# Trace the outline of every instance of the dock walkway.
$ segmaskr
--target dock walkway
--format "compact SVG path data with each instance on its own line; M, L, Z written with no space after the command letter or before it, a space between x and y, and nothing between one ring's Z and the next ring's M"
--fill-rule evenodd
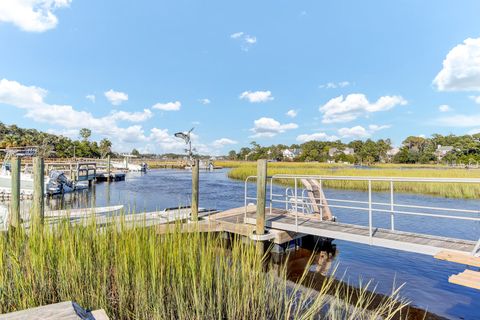
M443 237L392 230L379 228L375 228L371 238L369 235L369 227L322 220L312 216L300 215L296 218L294 213L281 209L274 209L271 214L266 214L266 226L273 229L299 233L341 240L399 250L429 255L435 255L440 252L445 250L462 253L469 254L475 246L476 242L467 240ZM253 226L256 222L255 212L249 209L245 222Z

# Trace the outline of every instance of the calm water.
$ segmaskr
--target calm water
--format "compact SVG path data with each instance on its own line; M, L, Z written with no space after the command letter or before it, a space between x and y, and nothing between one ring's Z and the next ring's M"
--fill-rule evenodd
M480 291L466 288L448 283L448 276L463 271L466 267L456 264L440 261L428 256L357 244L335 240L337 251L333 263L340 263L336 276L356 286L360 280L374 279L378 284L377 291L386 294L391 291L392 285L406 283L402 292L414 305L439 315L454 319L480 319ZM64 198L50 201L49 206L53 208L76 206L80 203L99 206L122 204L137 212L147 211L190 204L191 173L186 171L170 170L153 170L145 174L128 173L126 181L108 184L99 182L92 191L68 195ZM226 170L211 172L201 172L200 183L200 207L224 209L243 206L244 201L244 183L226 178ZM451 220L406 216L397 216L395 222L396 229L408 231L421 231L425 233L475 240L480 236L480 222L455 222ZM441 206L479 210L480 200L460 200L405 194L395 194L395 203L434 206ZM332 208L332 212L342 222L368 225L368 217L366 212ZM325 190L327 198L339 198L365 201L368 197L365 192L337 190ZM390 216L383 214L374 214L374 223L376 227L389 227ZM375 192L373 201L389 202L389 194ZM275 193L284 193L284 188L275 187ZM250 189L252 197L255 191L253 184Z

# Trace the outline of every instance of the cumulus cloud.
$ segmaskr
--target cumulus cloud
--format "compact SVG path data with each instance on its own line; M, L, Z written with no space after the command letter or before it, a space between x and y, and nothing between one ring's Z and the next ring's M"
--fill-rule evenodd
M433 83L439 91L480 91L480 38L473 39L468 37L463 43L456 46L449 52L443 62L443 68L437 75L433 81Z
M369 137L374 133L380 130L386 129L390 127L389 125L369 125L368 129L363 127L364 126L356 126L349 128L342 128L338 130L339 135L343 138L352 138L350 137L359 138L365 138Z
M214 141L213 140L212 146L215 148L221 148L228 145L233 145L238 143L237 141L227 138L220 138L222 139L218 139Z
M272 118L263 117L254 121L254 127L250 129L254 134L250 137L273 137L280 133L282 133L288 130L294 129L298 128L298 125L294 123L281 124L281 123Z
M141 122L145 121L149 119L153 116L153 113L148 109L144 109L143 112L137 112L115 111L110 115L110 119L124 121L137 122Z
M449 105L443 104L442 106L441 104L438 108L439 111L442 112L447 112L452 111L452 109Z
M244 91L244 92L240 94L239 98L245 100L247 100L252 103L257 103L270 101L274 99L272 95L271 91Z
M292 109L290 110L285 114L288 116L292 118L295 118L297 116L298 112L297 110Z
M93 103L97 102L96 101L96 96L92 94L89 94L84 97L89 100Z
M2 0L0 3L0 22L12 23L24 31L35 32L43 32L56 27L58 23L58 19L54 13L57 9L67 7L70 5L71 0Z
M297 141L302 143L315 140L320 141L333 141L338 140L338 137L334 135L328 135L327 133L321 132L317 132L319 133L308 134L304 134L298 135L296 139Z
M47 90L34 86L27 86L15 81L4 79L0 79L0 104L10 105L20 109L25 110L27 117L39 122L42 122L61 127L60 129L54 129L56 133L64 134L70 136L75 132L84 127L91 129L95 133L109 138L117 143L116 148L123 148L124 151L131 150L131 144L144 143L154 143L158 147L158 151L174 151L182 152L184 146L182 142L175 138L165 129L153 128L146 134L141 125L134 125L123 127L119 125L119 121L134 122L142 122L147 120L152 117L152 113L148 108L140 112L129 112L113 110L110 114L102 117L96 117L89 112L76 110L73 106L65 105L50 104L45 101Z
M204 99L199 99L199 102L204 105L210 104L211 102L212 101L207 98L202 98Z
M324 105L320 106L319 110L323 115L322 123L333 123L348 122L354 120L363 115L376 112L389 110L398 105L403 105L408 104L406 100L400 96L381 96L376 102L370 103L364 94L350 94L345 97L342 95L330 100Z
M470 97L475 103L480 104L480 96L470 96Z
M126 93L118 91L113 91L115 90L111 89L108 91L104 92L105 97L109 100L111 104L116 106L119 105L128 100L128 96Z
M480 114L466 115L460 114L456 114L458 115L453 115L446 117L440 117L436 119L435 119L434 123L442 126L455 127L475 127L479 125L480 121Z
M230 38L240 42L241 48L243 51L247 51L257 42L257 38L254 36L247 34L243 32L237 32L230 35Z
M174 101L176 102L158 103L157 103L151 107L154 109L166 111L179 111L181 107L181 103L178 101Z
M343 81L339 82L336 83L334 82L330 82L323 84L319 85L319 88L331 89L342 88L346 87L350 85L350 82L348 81Z

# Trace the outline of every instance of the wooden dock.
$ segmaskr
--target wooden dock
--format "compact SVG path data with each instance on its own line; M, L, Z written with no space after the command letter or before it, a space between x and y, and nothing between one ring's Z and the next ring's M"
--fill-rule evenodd
M108 320L109 318L103 309L92 311L87 311L74 302L70 301L47 305L0 315L0 320L23 320L27 319L38 320Z
M274 208L270 214L268 208L266 216L266 227L274 229L335 239L399 250L429 255L434 255L444 250L466 254L472 251L477 242L473 241L420 234L387 229L375 228L372 238L369 235L369 227L329 221L323 221L313 215L302 215L300 212L296 218L295 214L286 210ZM256 222L255 211L249 208L245 222L254 226ZM244 208L240 208L236 210L244 212Z

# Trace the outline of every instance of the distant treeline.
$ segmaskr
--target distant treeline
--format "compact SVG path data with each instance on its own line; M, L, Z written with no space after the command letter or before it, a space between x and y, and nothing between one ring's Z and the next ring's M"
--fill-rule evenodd
M39 131L35 129L22 129L15 125L6 125L0 122L0 148L24 147L29 146L34 146L38 147L38 155L45 157L53 157L62 158L71 157L102 158L111 153L112 142L107 139L103 139L98 143L95 141L89 141L92 132L86 128L79 130L79 140L75 140L59 135L51 134Z
M234 150L230 151L227 157L231 160L256 160L262 158L272 159L280 161L316 161L325 162L330 161L369 164L379 162L406 163L450 163L465 164L480 162L480 134L458 136L454 135L446 135L434 134L428 138L416 136L408 136L399 148L394 148L390 139L382 139L375 141L370 139L364 140L355 140L345 144L339 140L331 142L323 141L310 141L302 144L261 146L253 140L250 147L243 147L238 152Z

